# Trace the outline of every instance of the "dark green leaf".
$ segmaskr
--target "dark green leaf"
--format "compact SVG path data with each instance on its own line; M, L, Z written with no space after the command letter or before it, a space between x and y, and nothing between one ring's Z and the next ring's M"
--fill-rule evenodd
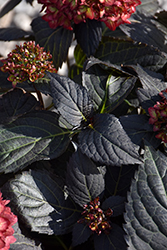
M89 56L94 54L101 40L102 34L102 29L101 22L96 20L86 19L86 22L82 22L78 24L75 24L74 28L75 36L77 40L77 41L86 55L89 57Z
M49 26L48 22L44 21L41 17L37 17L32 21L31 25L33 30L35 34L35 39L36 43L37 43L47 51L49 51L52 55L52 59L54 64L57 69L62 66L62 63L66 60L68 52L69 47L71 44L73 33L72 31L65 29L61 26L60 26L55 29L51 29Z
M165 65L167 59L167 55L161 52L156 48L149 46L145 44L139 43L138 44L131 41L128 41L116 39L109 37L104 37L98 48L98 49L95 54L95 58L96 57L103 61L113 63L118 65L122 65L122 64L126 65L135 64L139 63L138 64L151 70L155 70L156 71L161 68Z
M101 164L116 166L120 166L122 164L133 164L141 162L137 153L135 144L133 144L123 128L119 121L114 115L110 114L98 114L93 117L93 124L91 129L91 127L84 130L79 134L79 141L80 147L82 152L95 161Z
M111 208L113 210L113 214L112 217L115 217L120 215L123 214L125 205L125 197L117 196L111 196L103 202L102 207L102 208L104 211L108 209L109 208Z
M0 28L0 41L5 41L20 40L24 40L31 36L32 36L31 38L33 38L33 37L33 33L31 32L25 31L19 28L15 27L10 27L6 28Z
M70 66L68 74L68 77L74 80L75 78L76 77L81 74L83 69L80 67L76 65L78 64L74 64Z
M99 171L96 166L87 156L82 154L83 153L79 150L73 154L69 162L67 169L66 182L69 193L72 198L75 202L81 206L82 206L88 203L92 200L94 200L97 196L101 196L103 193L105 187L104 178L102 174Z
M22 1L23 0L9 0L3 7L0 12L0 18L4 16L5 15L10 11Z
M113 223L110 225L112 226L111 233L109 235L103 234L99 235L101 236L95 235L94 236L94 242L95 250L126 250L127 248L127 246L124 239L124 232L121 227Z
M81 48L79 44L77 44L76 48L75 46L74 55L75 61L77 66L81 68L83 68L83 65L86 59L86 55L85 54Z
M35 110L39 110L41 109L40 104L34 96L29 93L26 93L22 91L24 90L17 88L15 88L0 96L0 115L1 119L0 122L1 124L7 122L8 122L13 119L15 119L19 116L31 111Z
M79 245L79 244L83 243L91 236L92 232L88 226L84 224L82 224L76 223L74 226L73 230L72 245L75 246Z
M114 166L112 168L109 166L107 167L107 171L105 177L105 181L106 187L105 192L105 196L109 197L110 196L116 195L125 196L127 195L127 190L128 192L131 184L131 181L137 168L137 166L135 165L123 165L119 168Z
M81 211L77 210L77 207L70 197L68 197L64 190L64 183L61 178L53 175L47 170L33 170L28 172L22 172L22 174L16 175L14 180L13 179L3 187L3 193L11 200L10 204L14 207L21 220L33 231L40 233L47 234L54 234L59 235L67 233L72 231L73 226L79 218Z
M49 76L51 80L50 84L51 86L51 92L53 99L54 104L59 113L64 117L67 122L74 126L78 126L82 124L80 123L85 120L86 122L86 118L91 114L92 110L92 104L88 94L87 90L83 87L74 82L70 79L64 76L60 76L57 74L50 73Z
M36 241L25 236L21 231L19 227L18 223L17 223L13 225L14 233L14 235L12 235L16 238L16 242L10 245L10 250L42 250L41 245L40 247L39 243L37 247Z
M141 12L143 13L137 12L135 13L134 13L131 19L133 20L130 24L120 25L120 28L124 33L135 41L143 43L145 43L151 46L152 45L156 48L160 49L162 51L167 52L167 47L166 43L167 35L167 28L162 25L156 21L154 17L150 15L150 17L147 13Z
M120 121L124 129L127 133L130 138L131 138L132 142L136 144L136 145L143 146L143 139L147 140L152 146L156 148L160 145L161 142L162 141L156 138L155 137L155 132L153 132L153 128L152 125L149 124L149 117L145 115L126 115L128 116L124 116L120 117Z
M124 226L127 235L126 239L130 249L134 249L139 250L143 249L146 250L166 250L167 244L167 232L166 228L167 222L167 199L166 195L167 189L167 163L166 156L159 151L155 151L151 146L147 147L146 145L144 159L144 164L141 165L135 175L135 180L132 181L130 192L128 195L128 201L126 205L126 209L125 218L126 223Z
M67 147L69 143L69 139L68 135L70 132L62 129L58 125L58 116L55 112L43 111L30 112L20 117L12 123L0 127L0 172L4 172L7 173L11 172L15 172L20 169L24 168L32 162L44 159L51 159L57 157L63 153Z

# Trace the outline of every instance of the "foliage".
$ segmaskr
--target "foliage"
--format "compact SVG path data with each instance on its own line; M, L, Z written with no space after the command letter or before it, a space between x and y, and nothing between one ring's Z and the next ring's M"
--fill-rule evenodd
M145 0L139 5L139 1L124 1L131 6L131 10L122 23L116 16L108 26L108 15L105 21L98 11L107 11L106 4L113 7L113 2L118 5L111 10L116 14L123 1L91 1L92 5L88 5L89 1L82 1L83 12L82 21L76 13L82 10L79 1L40 1L46 7L44 17L37 17L31 21L32 32L10 27L0 29L0 41L25 40L23 46L18 46L9 54L8 59L2 59L0 63L0 174L0 188L6 200L10 200L10 208L18 218L18 222L13 227L15 241L9 248L13 250L48 250L56 249L75 250L88 248L93 250L163 250L167 249L167 200L166 196L167 188L167 93L166 73L167 51L166 42L167 30L166 11L156 13L158 6L157 0L149 1ZM0 18L22 1L13 0L8 2L0 12ZM60 18L58 23L54 16L56 9L61 10L65 7L70 11L64 20ZM76 44L74 54L75 63L71 64L67 53L73 39ZM68 77L60 75L58 70L65 61L68 66ZM48 107L42 100L46 94L52 102ZM27 0L25 4L33 4L33 0ZM127 8L123 8L121 13L125 14ZM59 11L58 15L66 15ZM127 20L131 16L131 23Z

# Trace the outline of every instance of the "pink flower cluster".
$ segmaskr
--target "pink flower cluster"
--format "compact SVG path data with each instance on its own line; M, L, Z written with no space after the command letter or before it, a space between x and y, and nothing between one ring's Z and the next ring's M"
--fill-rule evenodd
M164 97L163 92L167 92L167 89L163 91L158 94L162 97L162 100L161 101L156 103L154 106L149 108L148 111L150 116L149 121L149 123L153 125L153 131L158 132L155 137L159 139L160 139L166 143L167 143L167 99Z
M8 80L12 82L13 87L15 87L17 83L29 80L33 82L39 78L42 78L44 75L46 70L51 72L55 72L56 74L57 70L54 67L53 62L49 60L51 60L52 56L49 52L45 52L43 47L41 47L37 44L36 46L34 41L29 41L31 42L26 42L22 45L18 46L16 44L16 48L9 53L7 59L1 60L3 64L3 65L0 69L0 70L4 72L8 72L10 74L8 78Z
M16 240L13 235L14 231L15 230L11 227L17 222L17 216L12 213L10 207L6 207L6 205L11 201L7 200L3 200L2 198L2 194L0 191L0 249L2 250L6 250L10 249L10 244L14 243Z
M38 0L39 3L43 4L42 10L46 9L45 10L45 14L42 18L49 23L50 28L55 28L59 26L62 26L67 29L72 30L72 22L77 24L81 22L85 22L87 18L96 20L104 22L109 29L114 30L121 24L126 23L131 23L126 19L130 18L131 14L135 12L135 7L141 4L141 0Z
M84 205L84 211L82 214L82 218L76 222L80 223L84 223L89 226L90 229L95 232L99 235L103 232L102 231L106 234L109 234L111 230L110 219L111 215L112 217L113 211L109 208L107 211L103 212L103 211L100 207L99 209L100 204L99 197L97 197L87 205Z

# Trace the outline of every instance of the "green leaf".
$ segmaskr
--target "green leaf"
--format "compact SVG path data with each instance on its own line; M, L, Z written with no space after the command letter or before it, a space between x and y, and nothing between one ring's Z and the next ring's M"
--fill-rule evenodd
M81 48L79 44L77 44L74 51L74 56L76 64L78 67L83 68L83 65L86 59L86 55Z
M51 159L57 157L63 153L66 149L70 141L68 136L70 132L63 129L58 126L58 119L59 117L55 112L43 111L30 112L20 117L12 123L5 125L0 126L0 172L10 173L24 168L32 162L37 161L44 159Z
M80 45L85 54L89 57L89 56L94 54L101 40L102 34L102 27L101 22L96 20L92 20L88 18L85 22L83 22L74 25L74 30L75 36L79 45Z
M127 246L124 239L124 233L123 229L119 226L113 223L111 224L112 228L111 231L109 235L103 234L102 233L99 237L96 233L96 235L94 235L94 242L95 250L126 250L127 248Z
M48 22L44 21L41 17L37 17L32 21L31 25L33 30L35 34L35 39L36 43L37 43L47 51L49 51L52 55L52 59L54 64L57 69L62 66L62 63L66 60L68 52L69 47L70 47L72 41L73 33L72 31L65 29L61 26L60 26L55 29L51 29L49 26Z
M114 166L121 166L121 164L133 164L141 162L140 158L137 152L135 144L133 144L123 128L119 121L114 115L110 114L97 114L92 118L93 120L91 127L84 130L79 134L79 146L82 152L95 161L99 163Z
M55 176L47 171L49 170L34 170L17 175L9 182L3 187L3 193L11 200L10 204L15 208L19 217L32 231L37 232L43 234L47 234L51 235L54 234L59 235L69 233L78 219L82 211L78 210L77 206L64 190L64 183L60 177Z
M48 74L51 80L50 84L51 88L52 98L53 96L53 102L55 106L58 111L63 117L67 122L74 126L80 126L82 121L86 121L92 111L92 104L87 91L83 86L81 86L74 82L70 79L64 76L60 76L57 74L49 73L51 74Z
M69 162L67 169L66 181L67 187L68 190L70 195L75 202L81 206L81 207L97 197L102 195L105 187L104 178L102 174L99 171L94 163L85 155L79 150L73 154Z
M134 249L139 250L143 249L148 250L154 250L158 249L165 250L167 245L167 232L166 228L167 222L167 198L166 194L167 190L167 175L166 177L167 169L167 159L165 155L159 151L155 151L151 146L145 146L144 164L140 165L139 170L135 173L135 178L132 182L130 192L128 195L128 201L126 205L125 222L124 228L127 234L126 240L128 245L129 245L129 249Z
M161 52L156 48L149 46L145 44L139 43L138 44L131 41L128 41L116 39L109 37L103 37L102 41L99 46L95 54L95 58L96 57L103 61L113 63L117 65L124 65L139 64L143 67L145 67L151 70L156 71L163 67L165 64L167 59L167 55Z
M40 104L34 96L29 93L25 93L22 89L16 88L15 88L0 96L0 105L1 109L0 110L0 114L1 118L0 123L3 124L3 123L11 121L12 119L16 119L19 116L31 111L35 110L39 110L41 109Z

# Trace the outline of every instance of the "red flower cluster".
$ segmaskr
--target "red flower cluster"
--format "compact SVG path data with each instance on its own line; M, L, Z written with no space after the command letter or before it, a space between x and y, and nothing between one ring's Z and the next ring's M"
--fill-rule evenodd
M14 243L16 240L13 235L14 231L15 230L11 227L17 222L17 216L12 213L10 208L5 206L11 201L7 200L2 200L2 194L0 191L0 249L5 250L11 249L10 248L10 244Z
M164 97L163 92L167 92L167 89L158 94L162 97L162 98L161 102L157 102L154 106L149 108L148 111L150 116L149 123L153 125L153 131L158 132L158 133L156 136L156 138L160 139L166 143L167 143L167 99Z
M102 232L102 230L105 234L109 234L111 230L110 219L111 215L112 217L113 211L109 208L107 211L103 212L104 211L100 208L99 207L100 205L99 196L92 201L88 204L90 205L84 205L84 211L82 214L83 218L82 218L76 222L80 223L84 223L88 225L91 230L96 232L99 236Z
M12 82L13 87L15 87L18 82L22 82L28 80L32 81L33 82L39 78L42 78L44 75L46 70L50 71L51 72L57 72L57 71L54 67L52 60L51 62L52 55L48 52L43 51L44 48L39 46L40 45L35 45L35 42L29 41L31 42L25 42L22 47L22 45L20 46L16 45L16 48L9 53L7 59L1 60L3 64L3 65L0 69L0 70L4 72L8 72L10 75L7 79Z
M96 20L104 22L109 29L114 30L121 24L126 23L131 23L126 19L130 18L131 14L135 12L135 7L142 3L140 0L38 0L39 3L43 4L42 11L46 8L45 13L46 13L42 18L49 23L50 28L55 28L59 26L62 26L67 29L72 30L72 22L77 24L81 22L85 22L87 18Z

